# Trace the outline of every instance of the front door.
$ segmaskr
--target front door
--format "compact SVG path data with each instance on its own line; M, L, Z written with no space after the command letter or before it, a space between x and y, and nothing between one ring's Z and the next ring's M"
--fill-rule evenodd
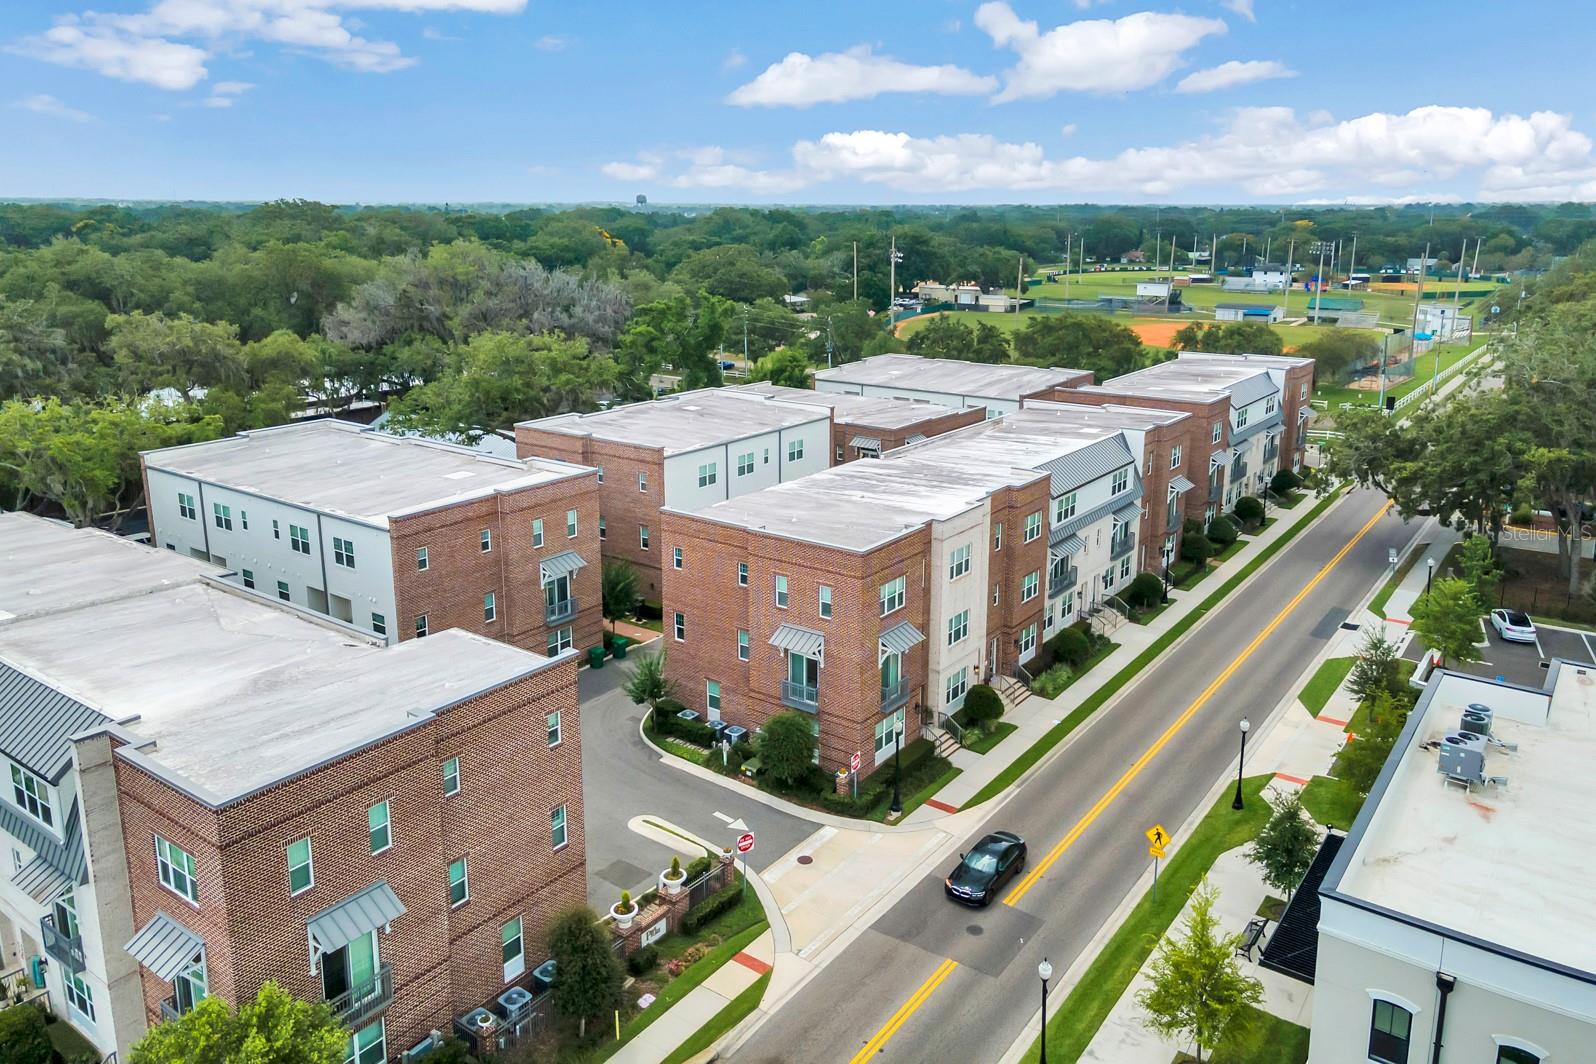
M789 680L791 684L806 689L805 694L812 697L818 685L818 663L815 659L789 652Z
M545 593L546 605L552 613L556 606L562 606L569 601L570 595L569 575L563 575L556 578L545 585Z
M352 992L361 993L374 981L378 963L377 948L375 932L369 932L339 949L325 954L322 960L322 976L325 1001L334 1001Z

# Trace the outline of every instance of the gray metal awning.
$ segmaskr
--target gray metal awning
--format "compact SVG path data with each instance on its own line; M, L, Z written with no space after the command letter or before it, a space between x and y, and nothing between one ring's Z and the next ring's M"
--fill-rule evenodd
M41 905L48 905L56 898L75 886L74 879L39 856L35 856L12 877L11 882Z
M163 981L169 982L190 969L199 959L205 943L201 937L162 911L158 911L153 919L125 945L126 951Z
M1211 453L1210 458L1210 469L1220 468L1227 464L1228 460L1227 456L1229 452L1225 449Z
M1189 479L1182 475L1176 475L1170 482L1169 488L1172 493L1181 493L1195 489L1195 484Z
M562 576L570 576L587 565L585 561L576 551L564 551L540 562L540 575L541 583L547 585Z
M916 433L911 435L906 438L906 444L913 444L925 441L928 438L923 434Z
M307 919L307 931L313 948L323 954L340 949L361 936L386 926L406 912L405 907L385 880L374 884Z
M111 718L9 664L0 661L0 747L12 761L53 783L59 783L71 764L71 735L108 722Z
M858 449L873 449L879 451L881 447L881 442L879 438L864 436L854 436L848 440L848 446Z
M1124 494L1083 512L1079 513L1067 520L1054 525L1050 530L1049 539L1050 546L1055 546L1070 535L1078 533L1129 504L1134 504L1134 500L1141 497L1141 484L1139 478L1130 494Z
M910 621L902 621L881 633L879 639L880 647L887 652L904 654L926 638Z
M1050 560L1072 556L1083 551L1086 545L1085 540L1080 536L1073 533L1062 538L1056 543L1051 545L1049 550Z
M1141 515L1142 511L1140 506L1132 504L1113 511L1112 517L1115 524L1120 525L1127 525L1137 520Z
M823 662L824 644L824 633L799 626L785 624L778 627L769 640L769 644L781 650Z
M1299 424L1306 421L1310 417L1313 412L1310 407L1304 406L1299 410L1298 419Z

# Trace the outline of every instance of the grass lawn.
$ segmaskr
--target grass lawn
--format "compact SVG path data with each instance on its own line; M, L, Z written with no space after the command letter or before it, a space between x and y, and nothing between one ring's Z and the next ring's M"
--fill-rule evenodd
M1175 579L1174 588L1184 591L1190 590L1207 578L1216 569L1205 562L1200 565L1188 569L1185 574ZM1172 578L1174 575L1174 569L1172 569Z
M962 770L956 767L951 767L933 781L913 793L902 796L903 813L899 821L906 817L926 801L961 774ZM866 818L879 822L884 822L890 805L890 788L882 801Z
M1343 489L1339 487L1318 502L1300 523L1261 550L1259 554L1188 614L1155 640L1151 645L1083 701L1074 712L1054 726L967 802L964 807L974 806L1001 793L1110 699L1174 642L1224 599L1231 591L1288 544L1339 497Z
M1329 776L1315 775L1301 793L1301 800L1304 807L1315 820L1326 827L1334 827L1344 832L1349 829L1365 799L1349 784Z
M1157 899L1145 892L1127 918L1096 957L1066 1000L1060 1003L1046 1030L1048 1058L1072 1062L1081 1056L1103 1022L1178 915L1191 894L1220 854L1248 842L1258 834L1270 815L1270 806L1260 795L1273 776L1263 775L1244 780L1245 808L1240 813L1231 809L1231 795L1222 794L1160 873ZM1040 1040L1023 1057L1026 1062L1039 1060Z
M1017 730L1017 726L1011 723L999 721L992 724L976 742L967 745L966 748L977 754L984 754L988 752L1010 734Z
M1161 602L1149 607L1133 608L1129 616L1129 622L1140 625L1146 625L1155 619L1173 604L1174 600L1172 599L1168 602Z
M1299 694L1299 699L1312 715L1317 717L1323 709L1329 698L1350 672L1356 661L1355 656L1326 659Z
M771 973L766 972L730 1002L706 1024L663 1060L663 1064L683 1064L705 1050L757 1008L770 981Z
M1430 547L1432 541L1426 541L1416 545L1406 558L1401 561L1396 570L1370 602L1368 609L1383 619L1385 615L1385 610L1391 596L1411 569Z
M1480 346L1484 341L1478 337L1466 342L1436 345L1414 360L1412 377L1397 383L1388 382L1387 395L1400 398L1429 383L1437 372L1443 372ZM1331 417L1344 402L1359 405L1379 405L1379 388L1355 389L1327 382L1316 388L1311 398L1323 404ZM1437 358L1440 363L1439 370L1435 369Z
M1308 493L1301 491L1291 491L1282 496L1278 496L1273 504L1276 509L1294 509Z
M1359 704L1346 726L1346 731L1355 734L1365 734L1369 729L1372 703L1366 701ZM1396 662L1396 674L1404 684L1410 679L1418 664L1416 661L1401 659Z
M1209 1064L1304 1064L1309 1055L1310 1033L1308 1028L1297 1025L1257 1009L1248 1008L1249 1020L1238 1037L1224 1039L1210 1059Z
M1257 909L1255 915L1277 922L1279 921L1287 906L1287 902L1274 896L1266 896Z
M1247 545L1248 541L1238 536L1238 539L1215 554L1211 560L1216 565L1224 563Z

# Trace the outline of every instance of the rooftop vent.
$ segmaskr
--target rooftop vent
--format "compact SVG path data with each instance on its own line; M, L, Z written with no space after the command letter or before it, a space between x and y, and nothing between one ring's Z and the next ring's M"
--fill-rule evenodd
M443 475L443 479L457 480L471 478L477 474L472 470L460 470Z

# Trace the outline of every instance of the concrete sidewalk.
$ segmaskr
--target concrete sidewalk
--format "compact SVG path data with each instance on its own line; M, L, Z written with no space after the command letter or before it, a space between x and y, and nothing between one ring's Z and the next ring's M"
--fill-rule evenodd
M662 1016L613 1055L610 1059L621 1064L656 1064L672 1053L765 973L772 971L775 958L772 933L767 930L745 949L729 960L674 1005Z

